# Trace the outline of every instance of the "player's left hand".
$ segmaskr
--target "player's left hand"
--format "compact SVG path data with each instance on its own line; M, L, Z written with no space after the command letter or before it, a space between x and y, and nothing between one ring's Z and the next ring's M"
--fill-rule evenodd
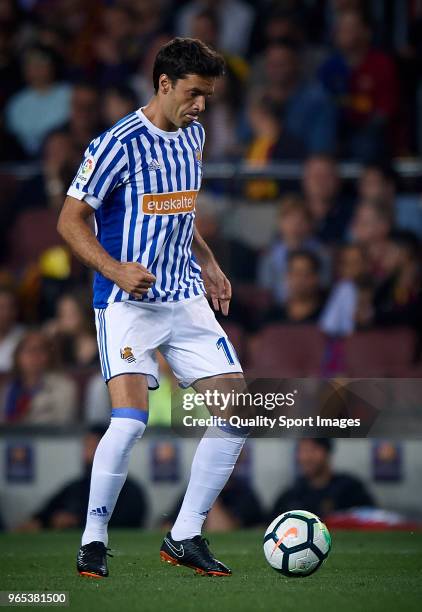
M219 311L220 309L223 315L227 316L229 311L229 306L232 294L231 284L215 260L213 260L206 264L202 264L202 275L206 291L212 302L214 310Z

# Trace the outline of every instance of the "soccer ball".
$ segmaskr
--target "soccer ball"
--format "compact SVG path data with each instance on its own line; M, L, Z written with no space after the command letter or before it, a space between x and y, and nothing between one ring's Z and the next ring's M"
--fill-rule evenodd
M301 577L308 576L316 571L328 556L331 548L331 536L325 524L313 513L301 510L293 510L280 515L271 522L265 534L263 545L265 557L272 568L284 575Z

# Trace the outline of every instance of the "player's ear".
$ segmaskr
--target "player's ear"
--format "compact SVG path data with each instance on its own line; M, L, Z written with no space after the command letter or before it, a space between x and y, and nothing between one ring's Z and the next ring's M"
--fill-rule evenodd
M169 92L171 85L169 77L165 74L161 74L159 78L159 87L160 91L164 94L166 94Z

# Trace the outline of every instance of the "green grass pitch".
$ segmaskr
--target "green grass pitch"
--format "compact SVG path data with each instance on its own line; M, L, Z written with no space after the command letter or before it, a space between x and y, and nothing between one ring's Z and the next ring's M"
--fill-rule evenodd
M98 580L78 577L75 568L75 558L79 542L80 532L56 533L52 532L34 535L8 534L0 536L0 590L27 591L68 591L70 595L70 608L79 611L100 612L125 610L186 612L289 611L301 612L396 611L410 612L422 609L422 533L394 532L367 533L347 532L334 532L332 553L320 570L310 577L298 579L281 577L267 565L262 552L263 531L240 531L227 534L212 534L210 549L233 569L233 577L213 578L199 576L187 568L174 567L161 562L158 553L163 533L117 530L111 532L110 542L114 555L109 564L110 578Z

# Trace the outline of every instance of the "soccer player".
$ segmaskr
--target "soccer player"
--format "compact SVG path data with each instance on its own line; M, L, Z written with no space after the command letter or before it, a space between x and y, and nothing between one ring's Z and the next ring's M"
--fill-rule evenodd
M136 440L142 437L148 421L148 389L158 388L157 348L163 354L183 387L192 386L201 393L210 388L224 390L228 385L243 384L242 368L224 331L218 323L204 295L208 294L214 308L227 316L231 294L231 285L195 226L195 207L202 174L202 154L205 136L198 118L224 69L222 57L198 40L178 37L161 48L156 57L153 72L154 95L146 106L131 113L90 143L78 172L70 187L58 224L58 231L79 259L96 271L94 286L94 308L102 372L111 397L112 409L110 425L98 446L93 464L86 524L77 560L79 574L96 577L107 577L107 526L128 471L129 456ZM164 539L160 552L161 558L174 565L186 565L201 574L227 576L232 571L213 556L200 532L207 514L232 472L247 434L214 428L208 431L199 443L192 465L190 479L180 512L171 531ZM97 234L91 230L89 220L94 212Z

